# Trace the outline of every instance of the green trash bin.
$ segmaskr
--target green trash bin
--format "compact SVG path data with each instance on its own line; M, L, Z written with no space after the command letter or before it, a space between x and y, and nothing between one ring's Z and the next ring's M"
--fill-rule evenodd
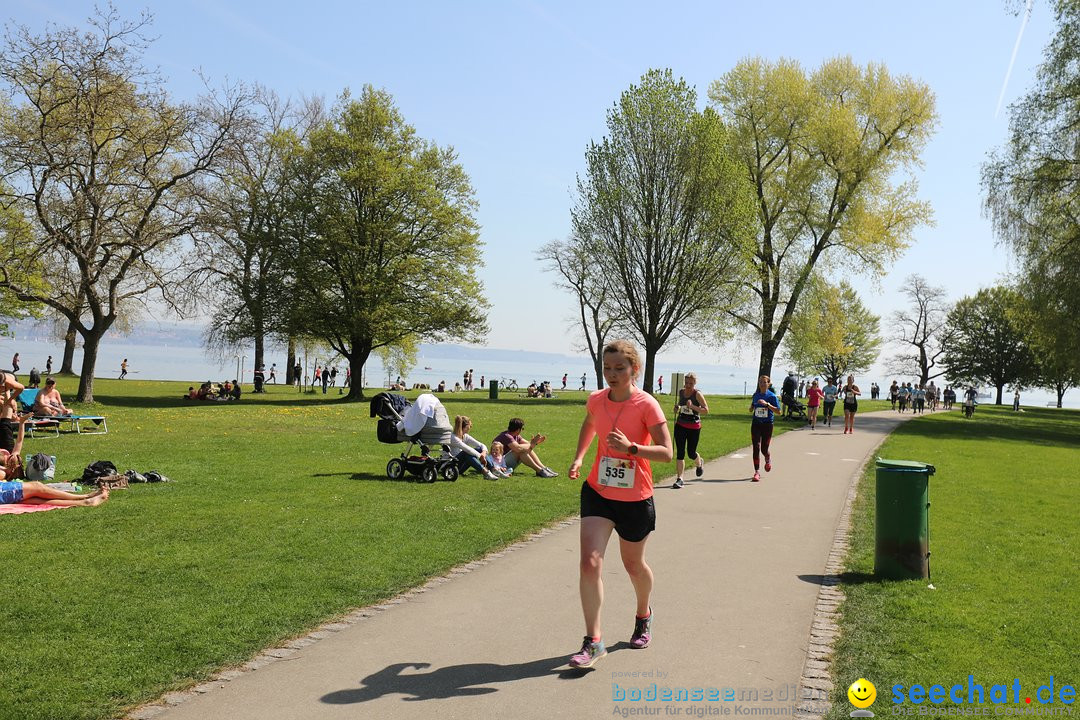
M876 465L875 575L888 579L929 579L929 562L928 495L929 477L935 473L934 466L922 462L878 459Z
M489 398L492 400L498 400L498 392L499 386L497 380L493 379L489 381Z

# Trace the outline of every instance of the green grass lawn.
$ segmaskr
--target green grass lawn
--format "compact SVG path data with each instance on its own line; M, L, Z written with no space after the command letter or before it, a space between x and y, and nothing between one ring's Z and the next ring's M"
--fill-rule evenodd
M567 478L587 393L563 392L554 400L523 399L507 392L496 402L479 392L443 396L448 413L472 416L475 435L487 444L514 415L526 419L526 434L545 432L549 440L538 449L542 459L562 474L553 480L540 480L529 473L492 483L470 473L453 483L424 484L387 480L384 468L405 446L378 444L367 404L341 403L337 395L308 394L272 384L267 395L246 395L240 403L193 403L180 400L187 383L97 379L95 405L75 409L108 415L109 434L26 440L26 453L42 452L58 456L57 480L75 478L92 460L111 459L120 469L159 470L174 482L115 491L108 504L0 518L0 553L7 559L6 580L1 587L4 683L0 683L0 719L103 718L194 682L351 609L375 603L577 512L579 482ZM709 459L749 444L747 399L710 397L713 414L705 417L700 452ZM673 474L672 463L655 467L657 479ZM61 391L73 396L73 381L61 381Z
M876 684L879 699L872 709L879 716L893 708L891 686L966 684L969 673L989 692L991 685L1021 680L1021 705L1039 707L1033 692L1054 677L1055 693L1064 685L1080 685L1080 575L1076 558L1080 543L1080 411L1028 408L1022 414L984 404L970 421L956 413L940 414L906 423L893 433L878 453L883 458L921 460L937 467L930 481L930 580L937 589L929 589L927 581L877 582L871 577L874 565L874 468L870 467L862 480L853 516L853 533L842 616L842 636L836 647L832 718L846 717L852 709L845 696L848 685L861 676Z

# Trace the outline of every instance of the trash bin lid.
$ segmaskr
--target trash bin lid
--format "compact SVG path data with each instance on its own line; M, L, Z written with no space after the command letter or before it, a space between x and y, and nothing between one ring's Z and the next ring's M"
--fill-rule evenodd
M877 467L898 471L925 472L929 475L933 475L936 470L934 466L930 464L918 461L894 460L883 459L879 457L876 460Z

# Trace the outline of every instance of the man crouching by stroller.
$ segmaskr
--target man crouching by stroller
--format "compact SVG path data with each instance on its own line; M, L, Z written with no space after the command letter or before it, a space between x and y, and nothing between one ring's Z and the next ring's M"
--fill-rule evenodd
M501 433L493 440L492 445L498 442L506 449L505 458L506 466L512 470L520 463L534 470L537 476L543 478L552 478L557 477L558 473L545 466L540 460L534 449L545 440L547 436L539 434L534 435L531 440L525 440L521 434L525 424L523 419L514 417L510 419L507 430Z

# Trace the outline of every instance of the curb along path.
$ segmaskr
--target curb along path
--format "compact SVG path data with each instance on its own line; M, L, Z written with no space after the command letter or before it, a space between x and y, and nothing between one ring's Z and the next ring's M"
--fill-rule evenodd
M127 715L132 720L205 720L446 717L585 718L644 714L687 717L746 714L809 717L824 714L824 699L832 685L827 673L840 594L837 588L855 483L882 439L908 417L887 411L859 415L855 435L842 435L842 427L788 432L773 441L773 471L754 484L748 448L707 463L704 477L679 490L656 488L657 525L646 556L656 575L654 640L647 650L631 650L628 641L633 625L633 591L621 566L616 540L609 545L605 565L604 638L610 653L590 671L569 670L564 664L579 645L584 630L577 591L577 520L565 521L378 606L360 609L282 647L266 651L242 667L225 671L187 693L172 693Z

